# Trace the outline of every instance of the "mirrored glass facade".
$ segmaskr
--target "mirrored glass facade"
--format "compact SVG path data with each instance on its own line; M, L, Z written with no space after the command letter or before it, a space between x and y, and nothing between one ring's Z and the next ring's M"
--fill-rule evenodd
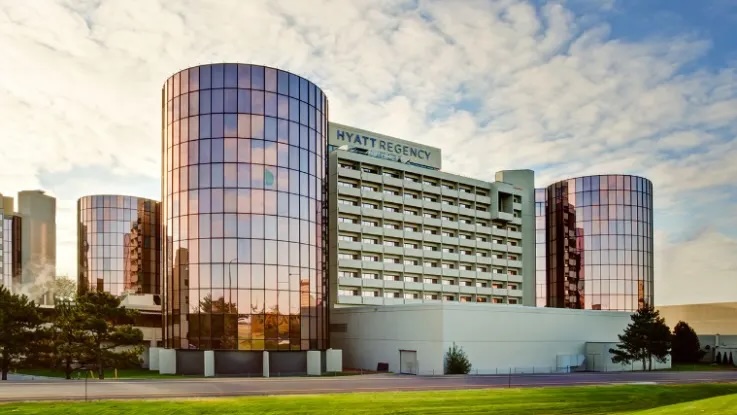
M546 278L542 281L538 280L538 295L544 294L546 298L538 298L538 305L567 308L605 310L633 311L644 303L653 304L653 208L652 183L644 178L626 175L603 175L582 177L558 182L547 187L544 202L540 193L537 198L538 233L543 226L545 230L545 266L538 261L538 279L543 272Z
M242 64L214 64L185 69L168 79L162 91L163 120L163 178L162 191L165 334L166 347L186 349L293 350L323 349L327 347L327 320L325 256L326 142L328 105L326 96L316 85L294 74L268 67Z
M111 195L93 195L80 198L77 203L78 223L78 290L82 292L89 291L108 292L115 295L127 293L148 294L160 294L160 249L161 245L160 232L160 203L153 200L129 196Z

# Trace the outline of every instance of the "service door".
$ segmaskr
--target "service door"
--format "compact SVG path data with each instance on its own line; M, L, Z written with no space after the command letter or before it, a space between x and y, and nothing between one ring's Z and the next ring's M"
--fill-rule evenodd
M417 375L417 352L414 350L400 350L400 374L408 374Z

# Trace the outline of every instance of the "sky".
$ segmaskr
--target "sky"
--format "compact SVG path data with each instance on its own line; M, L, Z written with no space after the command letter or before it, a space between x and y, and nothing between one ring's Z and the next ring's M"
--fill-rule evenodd
M653 181L655 206L655 304L737 301L737 44L737 2L730 0L562 0L558 1L406 0L214 0L56 0L34 1L0 0L0 192L7 196L25 189L43 189L57 198L57 274L76 275L76 199L87 194L126 194L160 199L160 87L171 74L187 67L220 61L271 65L303 76L318 84L329 97L330 120L442 148L444 171L492 181L498 169L535 169L537 187L578 175L618 173L642 175Z

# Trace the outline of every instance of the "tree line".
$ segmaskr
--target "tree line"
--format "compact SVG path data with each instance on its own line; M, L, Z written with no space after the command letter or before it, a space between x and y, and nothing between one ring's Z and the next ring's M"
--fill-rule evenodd
M8 288L0 285L0 368L3 380L7 380L9 370L30 367L61 370L69 380L74 370L81 367L96 371L100 379L104 379L105 368L121 368L139 366L142 350L143 333L132 325L138 312L120 306L120 299L108 293L100 292L88 292L73 298L57 299L56 306L46 316L43 310L25 295L11 293Z
M699 363L707 353L701 347L697 334L686 322L680 321L675 325L672 332L659 313L653 306L646 304L631 315L631 323L625 328L624 333L618 336L620 341L617 347L609 350L613 355L612 362L628 364L635 362L642 362L642 370L652 370L652 364L653 360L664 363L670 354L673 363ZM716 353L716 363L723 364L734 364L730 353L729 359L726 354Z

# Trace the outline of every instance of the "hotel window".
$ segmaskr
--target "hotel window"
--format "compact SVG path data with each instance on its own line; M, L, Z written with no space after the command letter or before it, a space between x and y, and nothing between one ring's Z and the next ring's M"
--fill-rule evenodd
M462 286L467 286L472 287L473 285L472 281L464 280L460 282L461 287Z
M465 265L461 265L461 269L464 270L469 271L473 271L473 267L472 265L464 264Z
M364 167L366 166L362 167L362 171L366 173L379 174L378 169L370 167Z
M449 237L453 237L455 236L454 233L453 233L449 231L443 231L442 234L442 236Z
M504 289L503 284L499 283L493 283L492 286L493 288L498 289Z
M378 222L369 220L363 220L362 223L363 226L375 227L378 226Z
M421 179L420 181L419 177L418 177L408 174L405 173L405 180L407 180L416 183L420 183Z
M389 229L400 229L400 225L396 224L397 223L385 222L384 224L384 228Z
M379 190L374 187L369 185L362 185L361 188L361 190L366 191L376 191Z
M502 299L500 298L495 298L497 297L493 298L493 303L503 303Z
M401 263L401 259L400 258L392 257L385 257L383 260L384 263L397 263L395 264Z
M393 212L399 212L399 208L392 206L384 206L384 211Z
M434 278L424 278L423 282L426 284L438 284L438 279Z
M339 295L342 296L359 296L359 290L354 290L340 289L339 291Z
M427 212L422 215L426 218L430 218L435 219L439 216L438 215L434 213Z
M373 203L368 202L364 202L360 205L364 208L378 209L379 207L378 205Z
M437 186L437 183L429 180L423 180L423 185L432 186Z
M384 240L384 242L383 244L387 246L400 246L400 242L395 240Z
M511 304L517 304L518 302L518 300L513 298L509 298L511 299L508 299L508 303Z
M344 223L358 223L358 219L354 218L340 217L338 219L339 222Z
M378 262L379 259L378 256L368 255L363 255L362 257L362 261L374 262Z
M478 267L477 268L477 272L488 272L488 267L480 266Z
M409 192L405 192L404 195L405 197L413 199L419 199L420 197L420 196L414 193Z
M401 294L398 292L385 292L385 298L401 298Z
M429 245L423 245L422 249L424 250L431 251L438 251L438 247L437 246Z
M451 247L443 247L442 250L442 252L447 253L455 253L455 249Z
M459 206L463 208L470 209L472 209L472 205L471 205L467 203L459 203Z
M366 237L362 238L362 243L367 244L378 244L378 240L373 238L364 238Z
M339 186L344 187L354 188L359 187L354 183L352 183L340 181L338 183Z
M405 282L412 282L416 283L420 281L420 279L419 277L405 276L404 279Z
M423 199L424 201L429 202L437 202L437 198L432 197L428 196L424 196Z
M346 205L357 206L358 204L358 202L353 200L339 199L338 198L338 203L341 204Z
M379 274L377 273L362 273L361 276L362 279L379 279Z
M472 298L469 296L461 296L460 298L460 302L472 302Z
M478 236L477 238L476 236L476 240L482 242L487 242L488 240L487 238L482 236Z
M488 302L487 298L485 297L477 296L477 302Z
M384 278L384 280L389 281L402 281L401 277L397 275L385 275Z
M488 283L486 282L476 282L476 287L482 288L486 288L488 287Z
M455 202L451 200L446 199L442 199L442 204L445 205L454 206L455 204Z
M344 241L355 242L357 239L357 237L348 235L339 235L339 240Z
M405 293L404 296L405 299L419 299L419 293L413 292L415 293Z
M444 295L443 297L445 301L455 301L455 296L451 295Z
M404 261L404 265L418 265L419 263L419 261L417 260L409 259L405 259Z
M405 209L403 213L406 215L412 216L416 216L419 214L415 211L411 210L408 209Z
M431 261L426 261L428 262L424 262L424 266L427 267L437 267L439 263Z
M517 290L518 288L517 284L509 283L507 288L513 290Z
M438 299L438 295L436 294L424 294L424 299L427 300L436 300Z
M438 235L437 234L437 230L435 229L425 228L423 232L426 234Z
M458 237L461 239L470 240L472 239L472 236L469 235L464 233L460 233Z
M366 297L379 297L380 295L379 291L377 290L364 290L363 292L363 296Z
M340 271L337 275L341 278L358 278L358 273L354 271Z
M418 231L418 228L414 226L408 225L407 224L404 228L405 231L416 232Z
M474 251L466 249L461 249L460 252L461 254L466 255L472 256Z
M455 269L455 264L449 263L442 263L441 266L441 268L446 269Z
M455 282L452 280L447 279L443 279L442 281L442 285L455 285Z
M396 178L398 179L401 178L399 174L394 172L384 171L383 174L383 176L387 177Z
M339 167L351 170L357 170L357 167L354 165L345 163L341 163L340 162Z
M354 260L358 258L358 255L356 254L344 253L339 253L338 257L340 258L338 259L350 260Z
M405 242L404 244L404 248L411 249L418 249L418 246L420 246L416 243Z
M518 260L518 257L515 255L509 255L508 258L510 260L514 260L514 261Z

